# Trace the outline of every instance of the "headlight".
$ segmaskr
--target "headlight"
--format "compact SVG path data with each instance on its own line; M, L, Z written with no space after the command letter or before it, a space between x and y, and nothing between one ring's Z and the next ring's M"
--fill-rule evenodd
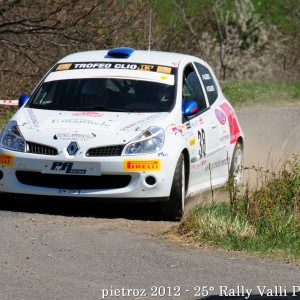
M165 136L164 135L164 131L162 128L156 127L149 127L148 129L138 136L133 140L126 146L124 152L122 153L128 155L143 154L154 153L158 151L162 148L164 141Z
M1 138L0 145L4 148L16 151L24 152L25 150L25 141L21 134L15 121L10 121L5 128L2 134Z

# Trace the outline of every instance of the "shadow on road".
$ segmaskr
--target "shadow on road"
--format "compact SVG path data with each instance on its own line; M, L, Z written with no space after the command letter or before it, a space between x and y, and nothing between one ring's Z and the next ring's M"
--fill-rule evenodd
M8 211L43 214L68 216L79 217L108 218L108 219L123 218L133 220L146 220L157 221L161 220L160 209L159 203L105 203L82 201L74 201L70 200L66 201L61 200L57 201L40 199L31 199L15 201L10 198L3 198L0 202L0 210Z

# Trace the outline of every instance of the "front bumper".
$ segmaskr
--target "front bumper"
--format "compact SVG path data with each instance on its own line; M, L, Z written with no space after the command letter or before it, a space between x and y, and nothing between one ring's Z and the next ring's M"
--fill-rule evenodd
M76 199L80 200L88 199L99 201L104 200L124 202L140 202L167 201L170 193L175 167L177 160L171 153L167 156L159 157L158 154L145 155L136 157L121 156L113 157L97 157L89 158L83 157L71 158L62 154L58 157L14 152L5 150L0 147L0 154L5 155L11 155L13 158L13 163L0 164L0 193L9 193L10 196L31 198L32 197L58 197ZM151 169L151 164L159 162L159 168L155 168ZM89 166L99 166L99 175L96 167L92 172ZM80 164L80 169L76 168L76 164ZM82 175L83 170L87 173ZM84 168L85 164L89 167Z

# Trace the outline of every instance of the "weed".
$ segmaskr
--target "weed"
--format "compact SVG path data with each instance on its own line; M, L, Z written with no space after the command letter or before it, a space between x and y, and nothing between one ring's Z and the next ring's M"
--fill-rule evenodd
M272 170L253 167L244 168L257 173L257 179L260 181L252 188L248 182L243 189L235 186L234 176L230 175L227 183L224 188L231 193L236 190L238 195L229 202L204 204L198 205L187 214L178 227L178 233L192 235L196 241L228 249L262 253L287 259L300 259L300 253L300 161L299 156L294 154L291 160L283 161L280 168Z

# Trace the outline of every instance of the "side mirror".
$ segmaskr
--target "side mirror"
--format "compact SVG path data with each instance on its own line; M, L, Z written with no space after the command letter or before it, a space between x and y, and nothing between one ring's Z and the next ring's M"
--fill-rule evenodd
M184 102L182 104L182 111L185 116L190 116L196 113L197 113L198 109L198 105L196 101L192 100L188 100L190 101Z
M19 98L18 104L19 108L21 107L28 101L29 97L27 94L22 94Z

